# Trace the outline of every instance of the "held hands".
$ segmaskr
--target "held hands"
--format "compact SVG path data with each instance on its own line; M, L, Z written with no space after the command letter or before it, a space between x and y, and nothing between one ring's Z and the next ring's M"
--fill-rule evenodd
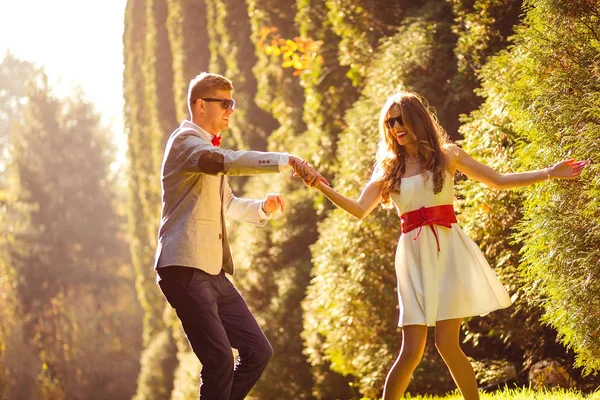
M306 185L313 187L317 186L321 182L329 186L329 182L312 166L305 161L299 158L294 156L290 156L290 164L294 171L294 177L298 176L303 180Z
M577 161L573 159L562 161L547 169L547 175L549 180L553 178L560 179L570 179L578 177L589 162L590 161Z

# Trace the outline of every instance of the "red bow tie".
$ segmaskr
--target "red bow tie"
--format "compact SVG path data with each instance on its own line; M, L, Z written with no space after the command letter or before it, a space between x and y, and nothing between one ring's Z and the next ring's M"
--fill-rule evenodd
M222 136L220 135L216 136L214 136L211 141L211 142L214 146L219 147L221 143L221 140Z

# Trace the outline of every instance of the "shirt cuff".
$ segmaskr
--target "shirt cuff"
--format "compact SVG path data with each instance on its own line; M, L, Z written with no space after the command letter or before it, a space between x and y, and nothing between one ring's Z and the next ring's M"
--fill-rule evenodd
M292 168L289 164L289 154L287 153L281 153L281 155L278 163L280 171L282 171L287 170Z
M259 219L261 222L264 221L268 220L270 217L270 212L269 214L264 211L264 201L261 201L260 205L259 206Z

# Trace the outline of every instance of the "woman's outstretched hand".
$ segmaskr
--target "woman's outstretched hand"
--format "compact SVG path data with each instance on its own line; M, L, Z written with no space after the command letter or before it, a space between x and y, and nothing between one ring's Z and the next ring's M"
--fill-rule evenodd
M565 160L558 163L548 169L548 174L549 178L560 179L570 179L578 177L589 162L590 161L576 161L576 159L571 159L569 160Z

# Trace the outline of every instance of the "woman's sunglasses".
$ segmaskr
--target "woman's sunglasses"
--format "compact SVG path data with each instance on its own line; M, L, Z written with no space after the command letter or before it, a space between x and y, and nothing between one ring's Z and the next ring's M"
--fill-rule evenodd
M209 102L218 102L220 103L220 107L225 110L229 109L231 106L231 110L234 110L236 102L232 99L227 99L207 98L200 98L203 100Z
M393 128L396 122L397 123L400 125L403 125L402 115L397 117L390 118L386 120L385 121L385 125L386 125L388 129L393 129Z

